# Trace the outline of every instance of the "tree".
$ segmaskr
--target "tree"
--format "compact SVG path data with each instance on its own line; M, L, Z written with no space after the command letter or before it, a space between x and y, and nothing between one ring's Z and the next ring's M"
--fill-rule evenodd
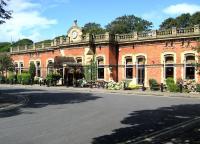
M18 46L31 45L33 44L33 41L29 39L23 39L18 41L14 43L13 42L13 46Z
M191 16L188 12L187 14L183 14L177 17L176 18L177 23L177 27L182 28L189 27L191 25L191 21L190 20Z
M9 52L11 45L11 43L7 42L0 42L0 52Z
M166 18L168 19L164 20L160 26L160 29L168 29L173 27L177 27L177 23L176 19L172 18Z
M163 21L160 26L160 29L168 29L174 27L183 28L191 26L193 26L191 16L189 13L185 13L187 14L182 14L179 16L175 18L168 18Z
M34 63L32 62L30 63L29 72L32 82L34 81L34 79L36 72L36 67Z
M200 24L200 12L198 12L194 13L191 17L190 22L191 20L191 25L195 25Z
M6 9L7 3L8 0L0 0L0 24L5 23L6 18L7 19L10 19L11 18L11 14L12 12L11 11Z
M100 24L94 23L86 23L82 29L83 33L84 34L88 33L93 34L103 34L107 31L106 30L102 28Z
M140 32L142 31L146 31L150 30L150 29L152 26L152 22L150 22L141 18L137 17L133 15L123 15L125 16L118 17L113 21L106 26L106 30L110 32L111 33L115 34L130 33L136 31Z
M5 71L6 75L7 78L7 72L9 71L13 71L14 70L14 66L12 58L10 57L11 56L6 53L0 53L0 72L3 76Z

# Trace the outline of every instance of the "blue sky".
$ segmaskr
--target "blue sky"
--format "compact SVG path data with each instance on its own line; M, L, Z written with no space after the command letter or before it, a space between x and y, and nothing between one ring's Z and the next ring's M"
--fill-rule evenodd
M169 17L176 17L176 16L187 12L192 14L197 11L200 11L200 0L142 0L138 1L130 0L69 0L10 0L8 9L9 8L13 10L13 18L5 23L7 24L0 25L0 41L15 41L24 38L29 38L35 41L38 41L46 39L52 39L57 36L65 34L72 24L74 20L78 20L78 24L81 26L88 22L95 22L100 24L104 26L119 16L133 14L153 22L154 26L154 29L158 28L161 22L165 19Z

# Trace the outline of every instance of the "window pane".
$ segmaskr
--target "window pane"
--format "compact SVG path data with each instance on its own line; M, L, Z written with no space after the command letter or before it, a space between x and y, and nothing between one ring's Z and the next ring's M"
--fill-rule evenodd
M127 67L129 68L126 68L126 79L132 79L133 77L133 70L131 66L131 68Z
M98 79L104 79L104 68L98 68Z
M165 70L165 78L169 78L169 77L173 78L174 76L174 67L166 67Z
M186 79L195 79L195 67L186 67Z

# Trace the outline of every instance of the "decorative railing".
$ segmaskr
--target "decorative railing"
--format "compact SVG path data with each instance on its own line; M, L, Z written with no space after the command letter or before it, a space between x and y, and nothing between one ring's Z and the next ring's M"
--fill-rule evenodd
M51 41L46 42L42 42L36 43L32 45L22 46L13 47L11 48L11 52L15 52L28 51L37 49L40 50L52 48L52 49L57 47L62 46L74 44L78 44L91 42L95 43L106 42L114 42L112 41L118 42L118 43L139 41L160 39L167 38L171 38L185 36L183 37L190 36L199 36L200 38L200 25L195 25L194 27L182 28L176 28L174 27L170 29L162 30L157 30L142 32L135 32L128 34L119 34L113 35L108 33L96 35L92 35L88 34L82 36L79 41L74 41L68 37L63 37L65 36L58 37Z
M164 37L167 36L172 35L172 29L168 29L166 30L158 30L156 31L157 35L158 36L162 37L163 35Z
M177 31L177 35L178 35L187 34L185 35L189 34L193 34L194 32L194 27L190 27L188 28L178 28Z

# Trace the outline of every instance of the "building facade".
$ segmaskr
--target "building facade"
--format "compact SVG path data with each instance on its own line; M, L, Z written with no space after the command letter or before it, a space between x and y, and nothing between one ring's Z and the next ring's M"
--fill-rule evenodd
M197 69L196 63L198 63L198 58L199 54L193 49L198 45L197 41L200 37L200 26L198 25L188 28L174 28L167 30L156 30L140 33L136 32L129 34L112 35L108 33L97 35L91 35L89 34L83 35L80 27L75 22L72 27L68 31L66 37L58 37L47 43L37 43L27 46L12 47L10 51L15 64L17 74L28 68L31 62L35 63L36 67L36 76L45 78L47 74L53 71L51 64L55 63L56 57L65 57L65 60L59 70L65 80L70 81L74 78L74 71L79 70L79 67L91 64L92 60L95 60L97 65L97 80L111 81L112 80L116 81L129 80L133 81L136 84L149 86L148 79L155 79L160 83L164 83L166 78L171 77L176 81L178 79L191 79L200 82L200 77ZM68 68L73 65L77 65L76 69L70 69ZM81 78L80 74L76 79ZM79 73L81 73L80 69Z

